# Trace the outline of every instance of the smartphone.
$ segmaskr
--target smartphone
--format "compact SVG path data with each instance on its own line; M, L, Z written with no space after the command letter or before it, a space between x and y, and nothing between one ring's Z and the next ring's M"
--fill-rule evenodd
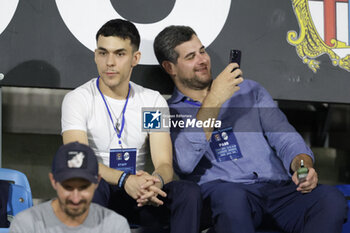
M230 63L237 63L240 67L241 56L241 52L240 50L232 49L230 51Z
M233 63L237 63L239 66L240 67L241 56L241 52L240 50L232 49L230 51L230 61L228 62ZM236 71L235 70L239 68L233 68L234 69L230 72ZM239 75L237 78L240 77Z

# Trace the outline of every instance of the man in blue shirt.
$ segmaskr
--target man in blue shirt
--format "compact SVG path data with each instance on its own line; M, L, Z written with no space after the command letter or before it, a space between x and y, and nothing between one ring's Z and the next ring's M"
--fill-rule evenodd
M174 161L177 172L181 178L194 181L201 185L201 190L205 205L209 206L212 223L216 233L249 233L268 222L286 232L340 232L346 215L346 202L342 194L333 187L317 184L318 177L313 165L314 156L302 138L288 122L285 116L276 106L273 100L266 90L256 82L242 79L242 73L237 63L231 63L213 80L211 74L211 65L210 58L196 34L189 26L169 26L159 33L154 42L154 50L159 63L172 78L176 86L172 96L168 101L173 119L172 138L175 152ZM297 172L302 163L308 170L306 178L302 183L298 178Z

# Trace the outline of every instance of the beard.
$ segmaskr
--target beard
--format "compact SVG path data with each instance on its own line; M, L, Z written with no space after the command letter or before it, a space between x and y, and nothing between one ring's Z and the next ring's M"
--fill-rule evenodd
M201 90L208 88L211 85L212 81L211 77L204 80L201 80L199 77L195 76L189 79L180 79L180 81L184 86L190 88L188 89Z
M86 205L82 205L82 207L78 209L72 209L67 206L70 204L74 204L71 201L67 200L66 200L64 204L60 199L58 199L61 208L67 216L72 217L70 218L75 218L80 216L84 214L88 209L89 203L88 204L86 200L82 200L79 202L79 206L80 204L84 204Z

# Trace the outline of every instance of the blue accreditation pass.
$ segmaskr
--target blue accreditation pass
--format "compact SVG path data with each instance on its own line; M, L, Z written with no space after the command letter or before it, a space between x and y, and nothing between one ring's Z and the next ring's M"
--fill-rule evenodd
M228 127L230 128L221 129L212 133L211 139L210 146L216 158L217 162L222 162L230 160L235 160L241 158L242 156L237 140L233 132L232 127Z
M111 149L110 152L110 167L119 170L123 171L127 173L134 174L136 173L136 148L129 148L125 149Z

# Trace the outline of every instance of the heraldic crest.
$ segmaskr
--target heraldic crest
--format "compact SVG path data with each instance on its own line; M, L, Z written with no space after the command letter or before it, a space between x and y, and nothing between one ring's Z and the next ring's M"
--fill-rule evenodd
M336 19L335 15L336 9L336 3L339 2L349 5L349 0L331 0L317 1L317 4L323 4L324 14L324 33L323 35L319 33L320 29L316 27L311 14L309 0L292 0L293 8L299 24L300 29L300 33L293 31L289 31L287 34L287 42L296 47L297 54L310 69L315 73L316 73L320 66L320 62L315 59L323 54L328 54L334 66L338 66L350 72L350 53L346 50L350 48L349 43L347 44L336 37ZM348 18L350 14L349 10L350 7L348 7ZM347 39L350 40L350 34Z

